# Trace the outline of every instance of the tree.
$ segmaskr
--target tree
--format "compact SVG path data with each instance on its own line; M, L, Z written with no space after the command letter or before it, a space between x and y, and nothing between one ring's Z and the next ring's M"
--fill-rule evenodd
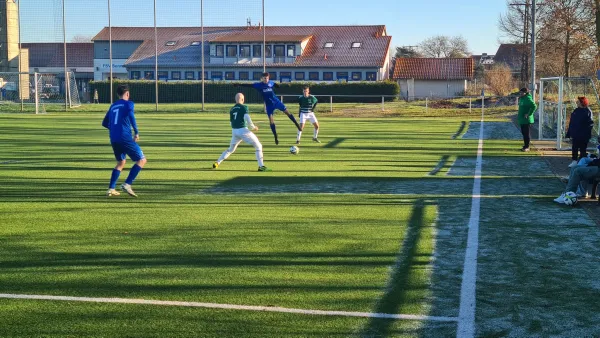
M396 51L395 58L419 58L423 56L419 53L419 52L414 49L410 47L406 47L400 46L401 47L396 47Z
M595 31L596 37L596 41L599 51L600 49L600 0L594 0L595 10L595 23L596 33Z
M540 23L540 34L543 38L539 45L540 52L544 53L557 59L562 59L562 70L560 73L567 77L571 76L573 65L584 60L593 58L596 54L597 49L593 40L595 36L595 25L590 25L590 22L594 21L594 2L591 0L545 0L544 5L547 9L547 14Z
M438 58L449 58L466 57L471 54L468 47L468 43L464 37L460 36L451 37L445 36L435 36L425 40L419 44L419 50L425 57Z
M500 96L504 96L510 93L514 86L512 73L510 67L504 64L495 64L490 70L485 72L485 82L489 87L494 94Z

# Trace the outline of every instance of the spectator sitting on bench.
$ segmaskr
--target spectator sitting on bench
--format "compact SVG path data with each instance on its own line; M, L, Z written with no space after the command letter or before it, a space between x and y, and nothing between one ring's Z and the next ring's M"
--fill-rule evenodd
M576 193L581 184L586 182L593 181L600 178L600 159L597 158L592 160L586 165L573 167L571 171L565 192L561 194L558 198L554 199L555 202L563 204L565 201L565 196L567 192L571 192Z

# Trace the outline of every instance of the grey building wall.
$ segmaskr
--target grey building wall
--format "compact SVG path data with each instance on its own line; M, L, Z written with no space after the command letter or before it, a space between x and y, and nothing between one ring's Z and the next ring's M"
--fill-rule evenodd
M400 86L400 94L402 98L407 99L423 98L427 97L434 98L444 98L460 96L464 95L464 94L467 89L467 80L432 80L400 79L398 82Z
M374 81L380 80L386 70L378 68L283 68L269 68L268 71L277 73L276 82L282 81L282 73L291 73L291 81L310 81L310 73L318 73L319 77L317 81L327 81L324 77L324 73L332 73L333 81L343 80L337 75L344 76L339 73L347 73L348 81L367 81L367 73L374 73ZM254 80L253 73L262 73L262 67L253 68L249 67L240 68L240 67L212 67L204 69L207 73L207 80L213 79L213 75L220 72L222 75L222 80L226 80L226 72L234 72L234 81L240 81L240 72L247 72L250 81ZM172 71L181 72L181 79L185 81L185 71L194 71L194 80L201 80L200 76L201 68L169 67L162 67L159 65L159 72L168 71L168 80L173 80ZM133 71L139 71L142 79L146 71L154 71L154 68L140 67L127 67L130 79ZM360 80L352 80L353 73L360 73ZM304 73L304 79L302 80L297 78L297 73Z

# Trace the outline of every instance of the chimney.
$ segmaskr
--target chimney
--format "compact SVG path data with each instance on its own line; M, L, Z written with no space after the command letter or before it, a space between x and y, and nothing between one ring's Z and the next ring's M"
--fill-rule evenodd
M262 30L261 22L259 22L258 25L258 29L261 30Z
M327 54L324 54L324 60L327 60Z

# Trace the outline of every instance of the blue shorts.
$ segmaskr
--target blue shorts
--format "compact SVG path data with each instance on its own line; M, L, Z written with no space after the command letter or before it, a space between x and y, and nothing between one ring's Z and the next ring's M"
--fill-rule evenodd
M273 115L275 110L279 110L283 112L287 110L286 106L280 101L278 100L276 101L271 101L270 103L266 103L266 111L268 116L272 116Z
M126 141L122 142L111 142L116 161L122 161L126 159L126 155L130 157L134 161L138 161L145 158L145 157L141 149L137 143L133 141Z

